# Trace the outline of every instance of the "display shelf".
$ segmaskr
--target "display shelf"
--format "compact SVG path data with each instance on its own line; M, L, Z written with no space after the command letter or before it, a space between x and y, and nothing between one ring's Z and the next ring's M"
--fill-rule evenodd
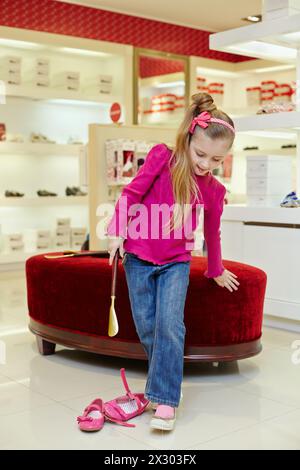
M259 22L259 23L212 34L209 36L209 45L210 49L231 53L243 54L257 58L270 59L282 62L295 62L297 58L297 51L300 46L300 36L299 32L300 16L298 13L297 15L285 16L271 20Z
M74 144L56 144L44 143L16 142L0 142L0 155L14 154L16 155L25 154L23 155L30 154L60 155L64 155L78 156L80 152L84 145Z
M210 48L216 50L224 51L234 53L241 53L261 59L271 58L276 61L292 63L296 65L296 73L295 82L297 85L295 99L296 110L291 112L283 112L243 117L234 119L236 128L238 132L246 132L254 134L263 133L267 136L266 131L268 131L270 138L278 137L280 132L288 133L296 138L297 142L296 179L297 192L300 192L300 89L299 85L300 73L300 36L299 32L300 16L298 13L297 15L285 16L271 20L260 22L256 24L234 29L219 33L215 33L210 36Z
M267 114L259 114L252 116L241 117L234 119L236 130L239 132L243 132L255 130L281 130L289 132L295 132L296 129L300 130L300 111L292 111L290 112L279 112ZM294 131L290 130L294 129Z
M50 87L46 87L40 88L32 86L18 85L8 85L6 88L6 96L15 97L52 102L59 102L67 104L90 105L107 105L116 102L123 102L122 97L109 94L91 94L78 91L62 90Z
M38 206L36 207L45 206L57 206L80 205L88 205L88 196L74 196L58 197L46 196L44 197L36 197L32 198L18 197L14 197L0 198L0 207L31 207Z
M222 230L224 242L222 246L223 257L228 259L237 260L259 267L268 274L268 282L265 301L264 312L279 317L299 320L299 310L300 302L299 291L295 283L282 286L282 278L299 279L299 263L295 262L295 248L299 243L299 235L300 207L281 208L279 199L278 207L257 206L253 207L246 204L231 204L225 205L222 217ZM272 59L288 67L295 63L296 69L294 81L298 86L300 77L300 36L299 32L300 14L260 22L256 24L210 35L210 49L246 55L261 59ZM296 156L296 185L291 188L287 188L287 192L291 189L296 189L299 195L300 184L300 89L297 85L295 100L296 110L291 112L281 112L234 118L235 126L240 138L249 135L254 135L271 139L269 148L273 147L275 138L284 139L284 135L295 138L297 148L275 150L275 154L284 153ZM241 151L246 155L267 154L266 150ZM268 79L276 80L274 75Z
M256 59L234 64L218 60L202 58L192 56L190 60L191 75L190 86L190 95L209 89L209 85L220 81L224 87L224 92L223 97L219 98L217 93L210 92L215 100L218 107L227 113L232 119L248 116L255 116L257 112L261 107L261 103L250 102L247 93L247 88L252 87L261 87L261 82L269 80L275 80L278 84L283 83L287 83L292 86L296 76L296 68L294 64L278 64L278 62L261 59ZM204 81L200 82L196 79L201 77Z
M128 86L132 81L132 68L133 46L58 34L26 30L19 28L10 28L0 25L0 58L7 56L21 57L20 85L6 84L6 92L7 100L16 99L25 99L48 103L57 103L63 105L102 106L104 111L99 114L99 119L107 123L109 119L108 107L114 102L120 103L124 112L121 119L132 121L132 87ZM36 79L36 59L43 59L50 66L42 71L43 79L47 86L37 86L33 83ZM74 72L78 74L78 82L74 82L78 87L78 91L67 90L67 83L62 81L61 75L67 72ZM99 79L100 75L112 77L111 87L100 85Z
M280 155L287 155L287 156L291 155L295 156L298 149L294 148L280 148L270 147L268 148L261 148L249 150L238 149L234 150L234 155L243 155L241 156L248 155L259 155L263 154Z

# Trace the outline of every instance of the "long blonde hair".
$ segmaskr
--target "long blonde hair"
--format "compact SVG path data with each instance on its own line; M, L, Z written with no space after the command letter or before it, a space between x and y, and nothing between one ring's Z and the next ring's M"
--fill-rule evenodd
M199 201L199 190L195 176L192 161L189 150L191 136L189 129L193 119L199 114L204 111L209 112L212 117L218 118L223 120L234 126L232 119L225 113L217 108L212 97L207 93L197 93L191 96L192 102L187 109L183 120L177 132L176 140L169 163L173 190L175 202L173 214L171 218L166 225L168 231L174 230L182 225L189 214L191 202ZM205 130L206 135L213 139L228 139L230 143L229 148L233 145L234 135L231 130L221 124L211 122Z

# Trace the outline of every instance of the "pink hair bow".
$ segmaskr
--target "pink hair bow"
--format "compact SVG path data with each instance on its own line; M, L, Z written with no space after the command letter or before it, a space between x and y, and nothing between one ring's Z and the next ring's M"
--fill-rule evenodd
M233 126L226 121L223 120L218 118L211 117L210 113L206 111L204 111L194 118L191 124L189 131L192 135L194 132L195 126L198 125L204 129L208 127L208 123L217 123L222 125L226 127L232 131L235 135L235 130Z
M208 127L208 123L209 123L211 119L211 114L206 111L204 111L194 118L192 122L190 127L189 132L194 133L195 126L198 125L204 129Z

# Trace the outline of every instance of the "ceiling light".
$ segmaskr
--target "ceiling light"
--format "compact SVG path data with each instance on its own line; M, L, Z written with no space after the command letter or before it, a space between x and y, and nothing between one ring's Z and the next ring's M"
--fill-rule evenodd
M66 47L62 47L61 50L62 51L68 53L80 55L92 56L107 57L111 56L111 54L98 51L82 49L70 48Z
M0 41L0 45L4 46L11 47L26 49L43 49L44 46L41 45L36 43L24 41L14 40L1 38Z
M260 22L262 19L262 15L250 15L244 18L241 18L242 21L246 21L254 23Z

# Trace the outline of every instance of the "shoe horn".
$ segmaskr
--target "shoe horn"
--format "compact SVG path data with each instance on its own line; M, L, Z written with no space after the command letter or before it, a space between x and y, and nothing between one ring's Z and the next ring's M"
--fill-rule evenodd
M112 267L112 276L111 297L111 304L110 308L109 317L108 336L114 336L118 333L119 329L118 322L114 306L116 290L117 272L118 268L119 254L119 249L117 249L113 260Z

